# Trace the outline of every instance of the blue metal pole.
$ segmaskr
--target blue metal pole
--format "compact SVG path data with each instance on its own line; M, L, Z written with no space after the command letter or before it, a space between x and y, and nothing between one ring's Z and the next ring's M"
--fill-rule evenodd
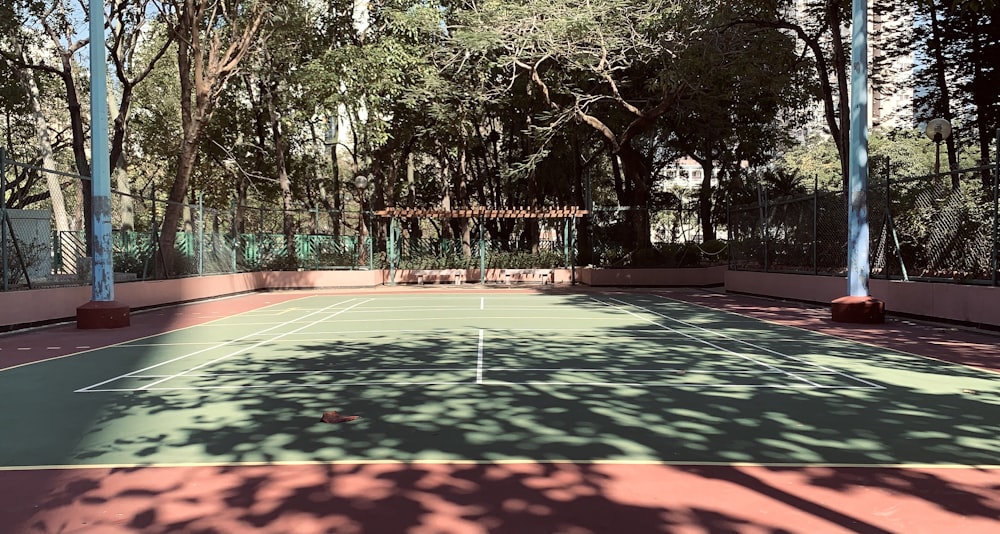
M867 112L868 108L867 92L868 88L867 63L867 0L852 0L852 60L850 118L848 207L848 288L850 296L869 296L869 229L867 207L868 150Z
M108 138L107 73L104 31L104 2L100 0L89 0L90 16L89 26L90 48L91 149L92 213L93 237L92 301L109 302L114 300L113 252L111 233L110 172L110 163Z

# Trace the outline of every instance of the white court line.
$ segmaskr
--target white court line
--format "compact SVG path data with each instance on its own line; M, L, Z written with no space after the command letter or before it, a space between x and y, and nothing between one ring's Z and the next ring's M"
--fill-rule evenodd
M810 390L819 389L842 390L866 390L875 388L867 386L816 385L795 383L785 384L709 384L694 382L655 382L651 383L639 382L628 383L624 382L567 382L545 381L508 382L502 381L486 381L481 385L492 386L553 385L578 386L609 387L693 387L709 390L714 389L730 389L735 388L758 389L783 389Z
M841 371L794 356L781 353L765 347L759 346L749 342L729 337L707 329L703 329L717 335L721 335L735 341L752 346L761 350L768 352L787 358L793 359L831 373L840 375L849 379L864 383L879 389L884 389L885 386L862 379ZM686 305L695 306L722 313L728 314L733 312L722 311L702 305L669 298L662 295L656 295L661 298ZM739 314L734 314L741 317L745 317L753 321L763 322L766 324L774 324L763 320ZM842 342L849 351L851 344L833 337L835 341ZM824 334L803 329L799 329L809 333L822 335ZM676 319L672 319L683 324L684 322ZM788 341L796 341L793 338ZM778 326L786 327L779 324Z
M627 305L636 307L650 313L684 325L693 328L707 332L744 345L788 359L794 360L825 371L859 382L863 383L870 387L884 390L885 386L862 379L835 369L831 368L791 355L785 354L757 344L739 339L674 318L659 313L637 305L632 304L616 299L612 299ZM685 302L661 296L662 298L686 304Z
M661 325L653 320L637 314L626 308L617 307L595 298L593 300L612 307L617 308L633 316L657 325L665 329L679 333L689 338L745 359L759 365L772 369L777 370L795 379L806 383L816 387L820 387L820 385L773 365L762 362L750 357L725 348L706 340L676 330L665 325ZM657 316L686 324L682 321L677 320L664 315L630 303L613 298L609 299L627 306L634 307Z
M260 346L268 343L272 340L262 340L262 341L214 359L195 366L181 372L151 383L137 389L137 391L148 390L154 386L177 377L183 376L187 373L213 364L238 354L241 354ZM375 299L367 299L337 311L331 314L286 333L280 334L272 339L279 339L284 336L289 334L294 333L334 317ZM329 306L331 307L339 305L339 303ZM322 311L313 313L321 313Z
M485 301L485 297L481 297L480 306L480 310L484 310Z
M479 328L478 337L477 369L476 378L476 384L483 384L484 350L484 330Z
M681 368L625 369L591 368L529 368L507 367L483 367L480 371L513 372L615 373L628 374L660 373L673 376L682 371L687 375L698 375L721 376L739 375L756 376L772 374L786 374L778 370L727 370L723 371L701 370L692 370ZM373 373L422 372L457 372L468 371L469 367L444 367L418 368L398 367L395 368L320 369L287 371L265 371L186 373L182 376L193 378L229 378L292 375L356 374ZM153 379L176 376L162 374L133 374L129 378ZM839 373L823 371L810 373L810 375L831 376Z
M264 330L245 335L225 342L216 344L201 350L187 354L134 371L73 391L77 393L85 392L89 390L120 379L130 377L136 374L187 358L219 347L222 347L267 331L282 327L294 321L293 320L270 327ZM351 302L358 299L354 298L328 306L326 309ZM306 317L322 312L323 309L307 314Z
M659 388L698 388L704 390L729 389L768 389L791 390L860 390L883 389L869 386L818 385L800 383L770 384L709 384L694 382L607 382L585 381L532 381L518 382L485 380L481 383L477 383L471 379L462 381L375 381L333 382L326 384L265 384L215 385L191 387L178 387L172 386L147 388L143 391L197 391L220 390L269 389L289 387L316 387L326 385L340 387L368 387L373 385L398 387L440 385L493 386L509 387L522 386L587 386L612 388L616 387ZM130 388L88 389L82 393L134 392L138 390Z

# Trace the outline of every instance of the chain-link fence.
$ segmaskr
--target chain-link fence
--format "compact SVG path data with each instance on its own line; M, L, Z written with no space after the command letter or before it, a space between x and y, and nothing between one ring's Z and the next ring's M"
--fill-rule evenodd
M585 217L479 219L385 218L368 209L370 199L351 199L339 211L316 208L286 210L253 204L252 198L220 207L218 199L195 198L185 203L169 204L151 184L140 190L125 190L126 184L116 180L117 190L111 191L113 262L116 280L125 281L263 270L316 269L350 269L539 268L570 267L581 263L609 267L667 267L717 263L724 253L724 243L714 248L691 244L700 238L701 221L691 207L651 212L627 208L597 208ZM6 167L3 197L16 198L19 210L5 209L4 248L8 252L3 271L6 289L89 283L88 245L83 223L83 196L79 187L88 178L5 159L0 153L0 163ZM56 225L52 184L45 181L54 175L62 181L69 224ZM164 220L169 206L181 214L173 232L172 254L164 254ZM637 248L634 230L637 217L650 229L649 246Z
M872 178L867 193L871 276L879 278L997 284L998 225L997 182L1000 166L984 166L919 177L896 178L888 174ZM731 208L729 215L730 249L730 268L736 270L845 275L847 263L847 204L844 194L816 191L812 195L769 199L765 193L758 204Z
M310 209L286 210L229 201L229 207L210 206L203 198L172 206L181 213L174 235L173 254L163 255L163 221L169 204L150 189L142 191L112 191L112 228L114 269L118 280L144 279L264 270L317 269L549 268L588 265L603 267L687 267L728 261L730 269L844 275L847 263L847 209L843 194L817 191L810 195L770 198L763 192L757 205L729 206L722 240L702 242L702 222L693 206L657 211L599 207L580 218L481 220L392 219L377 216L354 201L341 210ZM997 284L997 166L989 166L911 178L873 176L867 193L872 277L926 279ZM58 175L66 194L66 212L80 215L80 195L71 192L85 178L7 160L0 152L2 213L0 224L3 290L37 287L53 284L89 283L87 241L83 229L55 230L52 199L44 193L47 175ZM648 245L637 247L636 228L650 228Z
M266 270L294 269L371 268L373 256L368 232L372 218L371 213L361 211L357 200L343 210L303 209L285 211L262 206L240 206L233 202L223 208L208 206L202 197L191 202L172 204L158 197L152 187L145 191L111 191L113 262L116 280L123 281ZM11 160L0 149L0 228L2 290L89 283L89 256L85 229L82 187L86 177ZM173 234L173 254L163 255L164 217L169 205L180 212L178 225ZM59 195L52 195L53 188L59 189Z

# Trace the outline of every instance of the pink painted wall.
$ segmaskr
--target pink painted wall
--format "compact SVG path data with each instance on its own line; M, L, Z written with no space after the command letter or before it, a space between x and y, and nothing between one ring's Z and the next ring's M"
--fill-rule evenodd
M584 268L580 270L580 279L584 284L592 286L665 286L702 287L724 284L727 265L702 268L655 269L606 269Z
M57 288L22 291L0 292L0 327L21 324L68 319L76 317L76 308L90 301L92 293L90 286Z
M270 271L254 273L258 276L257 289L298 289L321 288L354 287L370 287L382 284L382 271L376 270L331 270L327 271Z
M993 326L1000 326L1000 287L965 285L938 283L892 281L874 279L869 282L869 292L871 296L884 302L887 312L908 314L935 319L941 319ZM728 271L725 276L725 287L728 291L825 304L848 293L847 278L838 277L735 271Z
M120 283L115 285L115 300L134 309L173 303L203 299L264 289L286 289L340 287L372 287L381 283L381 271L284 271L244 273L152 281ZM92 296L90 285L25 291L0 292L0 327L30 323L63 320L75 320L77 307L90 301Z
M455 272L463 272L463 283L478 283L480 279L480 269L452 269L434 270L428 269L422 270L400 269L395 272L395 284L416 284L418 280L417 273L421 271L425 272L424 283L430 284L437 283L453 284ZM551 272L554 283L568 283L572 281L570 269L557 268L555 269L522 269L526 272L536 270L536 275L528 275L511 281L518 283L542 283L541 272ZM505 279L504 273L505 269L486 269L486 282L491 283L503 283ZM385 270L383 275L381 284L390 284L389 271ZM520 269L509 269L505 271L523 271Z
M708 286L724 282L728 291L826 304L848 293L845 278L835 277L732 271L722 266L698 269L628 270L577 268L577 281L590 286ZM383 271L282 271L232 274L158 281L120 283L115 286L115 300L133 308L138 308L221 296L264 289L280 289L354 287L372 287L388 283L388 273ZM1000 287L871 280L870 294L886 303L886 311L1000 327ZM77 307L91 300L91 290L88 286L0 292L0 327L29 323L75 319ZM572 280L568 269L554 269L555 283L567 283ZM466 279L478 281L478 270L469 270Z

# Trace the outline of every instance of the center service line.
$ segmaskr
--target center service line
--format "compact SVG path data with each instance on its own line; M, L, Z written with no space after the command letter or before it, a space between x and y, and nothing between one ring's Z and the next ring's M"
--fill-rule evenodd
M476 383L481 385L483 382L484 358L484 330L479 328L478 339L478 345Z

